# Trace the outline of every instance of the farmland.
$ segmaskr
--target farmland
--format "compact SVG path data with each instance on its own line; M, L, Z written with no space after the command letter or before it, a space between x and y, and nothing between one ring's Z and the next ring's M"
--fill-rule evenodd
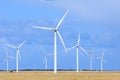
M49 71L22 71L18 73L12 72L13 73L7 72L0 72L0 80L120 80L120 72L106 72L108 71L104 72L106 71L101 72L100 70L100 72L96 71L81 71L78 73L77 73L74 71L59 71L58 74L54 74L53 72Z

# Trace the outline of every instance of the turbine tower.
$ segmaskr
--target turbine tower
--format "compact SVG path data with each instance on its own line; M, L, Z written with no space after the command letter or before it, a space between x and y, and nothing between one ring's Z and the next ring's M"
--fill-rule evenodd
M44 63L45 63L45 67L46 71L48 68L47 64L48 66L48 56L49 56L53 54L48 54L42 47L41 49L44 54L43 64Z
M67 50L61 35L58 30L63 21L67 14L68 14L69 10L67 10L59 22L55 28L54 27L50 28L51 27L47 28L49 27L42 27L36 26L32 26L33 28L37 28L47 30L55 32L54 33L54 73L57 73L57 34L59 38L62 43L62 44L66 52Z
M80 34L79 32L77 44L76 45L72 47L67 49L68 50L70 50L76 48L76 72L80 71L79 70L79 53L78 55L79 51L79 48L86 54L88 55L86 51L80 46Z
M16 49L16 72L18 72L18 71L19 63L18 65L19 61L19 58L21 62L20 50L20 48L21 48L23 44L26 44L24 43L28 40L26 40L24 41L18 46L17 47L9 44L5 44L8 46L12 48Z
M103 62L106 63L105 58L104 60L104 55L105 51L103 50L102 55L99 57L97 57L98 60L99 58L101 63L100 70L103 71Z
M87 51L88 55L89 53L90 59L90 70L94 69L93 68L93 53L95 49L90 50L92 51Z
M12 59L16 59L13 57L8 55L8 53L6 49L5 48L5 52L6 56L3 62L3 63L6 62L6 69L8 72L9 68L9 59L11 58Z

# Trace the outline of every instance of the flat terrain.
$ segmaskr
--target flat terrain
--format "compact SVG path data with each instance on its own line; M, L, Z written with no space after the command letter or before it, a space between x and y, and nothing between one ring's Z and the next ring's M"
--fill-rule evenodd
M0 80L120 80L120 72L116 72L108 71L110 72L104 71L100 72L102 71L81 71L78 73L77 73L74 71L60 71L56 74L55 74L51 71L22 71L18 73L12 72L13 73L7 72L2 72L1 70L0 75Z

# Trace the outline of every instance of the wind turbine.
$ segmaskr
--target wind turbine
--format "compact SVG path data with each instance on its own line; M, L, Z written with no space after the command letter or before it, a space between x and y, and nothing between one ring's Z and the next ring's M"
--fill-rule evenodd
M41 49L44 54L44 57L43 62L45 62L45 68L47 71L48 60L48 56L49 56L53 54L48 54L42 47Z
M51 27L53 28L49 27L50 28L46 27L42 27L36 26L32 26L33 28L37 28L47 30L55 32L54 33L54 73L57 73L57 34L59 38L60 39L65 50L66 52L67 50L61 35L58 30L63 21L67 14L68 14L69 10L67 10L59 22L56 27Z
M95 49L90 50L92 51L87 51L88 55L89 53L90 59L90 70L92 70L93 66L93 53Z
M100 59L101 65L100 69L102 72L103 68L103 62L106 63L105 58L104 60L104 55L105 51L103 50L102 54L99 58L98 56L97 59Z
M16 59L13 57L8 55L8 53L6 49L5 48L5 52L6 56L3 62L3 63L6 62L6 66L7 72L9 69L9 59L11 58L12 59Z
M9 44L5 44L8 46L12 48L16 49L16 72L18 72L19 63L18 65L19 59L20 59L21 62L20 50L20 48L21 48L23 44L26 44L24 43L28 40L26 40L24 41L19 45L17 47Z
M76 45L72 47L67 49L68 50L70 50L76 48L76 72L80 71L79 70L79 53L78 55L79 51L78 53L79 49L79 48L86 54L88 55L86 51L80 46L80 34L79 32L77 44Z

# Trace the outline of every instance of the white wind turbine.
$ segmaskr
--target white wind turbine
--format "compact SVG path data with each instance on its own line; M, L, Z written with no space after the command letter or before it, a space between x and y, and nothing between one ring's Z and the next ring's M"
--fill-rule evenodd
M90 59L90 70L94 69L93 68L93 54L95 49L90 50L92 51L87 51L88 55L89 53Z
M100 69L102 72L103 68L103 62L106 63L105 58L104 60L104 55L105 51L103 50L102 54L99 58L98 56L97 59L100 59L101 64Z
M42 47L41 49L44 54L43 64L44 62L45 64L45 68L47 71L48 67L47 69L48 65L47 67L48 63L48 56L51 56L53 54L48 54Z
M3 62L3 63L6 62L6 66L7 72L9 69L9 59L11 58L12 59L16 59L13 57L8 55L8 53L6 49L5 48L5 52L6 56Z
M78 55L79 51L78 53L79 48L85 53L88 55L86 51L80 46L80 34L79 32L77 44L76 45L72 47L67 49L68 50L70 50L76 48L76 70L78 73L79 69L79 53Z
M22 45L28 40L23 41L20 45L16 46L18 47L8 44L5 44L8 46L12 48L16 49L16 72L18 72L19 63L18 65L19 59L21 60L20 51L19 49L23 46Z
M59 22L56 27L51 27L53 28L49 27L50 28L46 27L42 27L36 26L32 26L33 28L37 28L51 31L54 31L54 73L57 73L57 34L59 38L60 39L65 50L65 52L66 50L67 52L66 47L63 40L61 35L58 30L58 29L62 23L64 19L69 11L70 10L67 10L62 18Z

